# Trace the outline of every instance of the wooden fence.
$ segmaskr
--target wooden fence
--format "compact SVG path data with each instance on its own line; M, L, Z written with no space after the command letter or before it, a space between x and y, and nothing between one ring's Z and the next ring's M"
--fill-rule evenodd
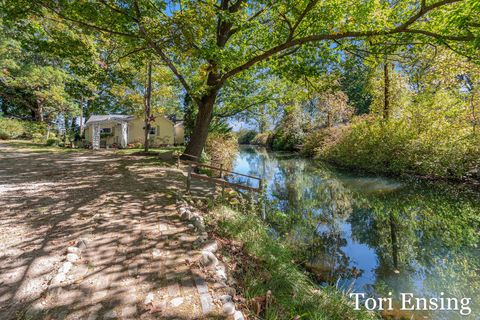
M191 191L190 190L191 179L194 178L211 182L215 184L221 185L223 187L229 187L251 191L261 193L263 189L263 182L261 178L228 170L223 168L223 164L213 165L212 163L208 164L200 163L199 161L199 157L187 154L182 155L194 160L181 160L179 155L177 158L177 168L179 168L182 161L188 164L187 188L187 192ZM246 178L253 179L258 181L258 187L253 187L239 183L230 182L224 179L225 174L232 175L246 177ZM213 172L218 172L218 177L211 177L205 174L201 174L194 172L194 168L204 168L209 169Z
M192 179L197 179L209 182L222 187L222 195L226 187L237 189L246 190L257 194L257 202L260 202L261 196L263 193L264 184L263 180L259 177L240 173L224 169L222 163L217 166L210 164L205 164L198 162L199 158L193 155L183 154L194 160L181 160L188 163L187 181L186 190L189 194L191 190L191 183ZM253 187L245 184L230 182L224 179L225 175L239 176L258 181L258 187ZM195 168L199 169L204 168L209 169L213 172L219 172L218 177L213 177L195 172ZM261 203L262 216L264 220L266 217L264 200ZM177 159L177 167L180 167L180 156Z

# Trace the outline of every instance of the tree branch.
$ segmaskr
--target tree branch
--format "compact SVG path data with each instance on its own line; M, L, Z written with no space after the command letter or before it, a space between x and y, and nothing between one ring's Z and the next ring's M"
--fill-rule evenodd
M417 21L427 13L435 9L448 4L452 4L463 0L444 0L432 4L428 6L425 6L425 2L423 0L420 9L416 14L412 16L406 21L402 24L390 31L393 33L399 32L405 30L411 25Z
M123 10L108 3L107 0L100 0L101 3L108 8L113 11L121 14L133 20L138 22L135 17L132 16L128 14L128 13Z
M302 21L308 13L309 12L313 9L318 2L318 0L310 0L306 7L305 8L302 12L299 17L295 23L292 28L293 30L292 36L293 38L293 34L296 30Z
M44 7L46 9L51 11L61 18L67 21L73 22L75 23L91 29L97 30L101 32L118 35L131 38L138 38L138 36L137 35L113 30L98 26L79 20L73 19L66 16L62 14L58 11L41 2L39 2L40 6Z
M135 49L121 56L113 62L115 63L119 63L120 61L121 60L131 55L136 53L141 52L148 49L147 47L142 47Z
M138 20L139 31L145 40L148 44L161 58L174 74L178 79L186 91L192 98L196 103L198 105L200 105L200 101L193 93L192 89L183 76L178 70L171 59L169 58L158 44L150 39L146 31L141 22L141 14L140 9L138 5L138 1L134 0L134 6L136 17Z
M431 37L442 39L457 41L468 41L474 39L473 35L458 36L442 35L429 31L407 28L428 12L445 5L461 1L462 0L443 0L425 7L422 7L419 12L415 14L399 26L389 30L376 30L361 32L349 31L341 33L314 35L293 39L288 39L283 43L276 46L252 58L243 64L232 69L224 74L220 80L220 84L228 79L228 78L249 68L257 63L267 60L276 54L284 50L307 43L328 40L338 40L348 38L360 38L378 36L397 34L401 33L422 34Z
M221 118L226 118L234 116L240 113L248 110L253 107L258 105L263 104L269 101L275 101L275 99L269 98L268 98L263 99L263 100L251 103L244 107L239 110L237 110L227 113L214 114L214 117Z
M417 34L421 34L434 38L443 40L460 41L469 41L474 39L475 37L471 34L462 36L444 35L439 34L432 32L424 30L416 29L405 29L404 32L407 33Z

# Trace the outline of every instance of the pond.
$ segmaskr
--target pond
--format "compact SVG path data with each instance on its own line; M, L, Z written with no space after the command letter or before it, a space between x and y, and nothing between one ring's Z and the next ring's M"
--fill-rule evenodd
M383 317L425 319L479 319L480 277L480 194L454 186L422 181L394 179L385 177L351 173L337 170L320 162L285 153L268 152L264 149L243 146L234 164L234 171L263 177L266 183L267 212L266 217L273 237L277 237L293 248L298 261L320 285L335 285L348 292L365 293L367 297L392 297L394 310L382 312ZM446 297L457 297L458 311L400 311L400 293L412 293L414 297L435 298L446 303ZM459 315L463 305L465 314L471 308L471 314L465 317ZM463 297L473 298L467 307L467 301L460 301ZM455 300L450 298L451 308L455 308ZM427 309L435 309L430 303Z

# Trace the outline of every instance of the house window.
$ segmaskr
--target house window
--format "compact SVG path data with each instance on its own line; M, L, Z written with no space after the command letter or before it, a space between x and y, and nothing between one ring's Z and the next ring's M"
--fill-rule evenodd
M111 128L101 128L100 133L101 134L111 134L112 131Z
M152 135L156 135L157 131L157 128L155 127L151 127L149 131L149 134Z

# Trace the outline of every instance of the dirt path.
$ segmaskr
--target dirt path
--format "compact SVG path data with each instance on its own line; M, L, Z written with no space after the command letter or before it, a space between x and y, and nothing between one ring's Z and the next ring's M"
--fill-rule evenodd
M183 188L183 175L172 167L153 165L132 156L123 156L102 152L45 153L22 150L0 143L0 319L151 319L189 319L218 316L220 311L212 296L213 283L209 282L194 265L198 252L192 249L192 244L198 237L175 213L175 196L177 188ZM67 248L81 239L85 240L86 246L79 261L75 263L59 286L52 285L52 280L64 263Z

